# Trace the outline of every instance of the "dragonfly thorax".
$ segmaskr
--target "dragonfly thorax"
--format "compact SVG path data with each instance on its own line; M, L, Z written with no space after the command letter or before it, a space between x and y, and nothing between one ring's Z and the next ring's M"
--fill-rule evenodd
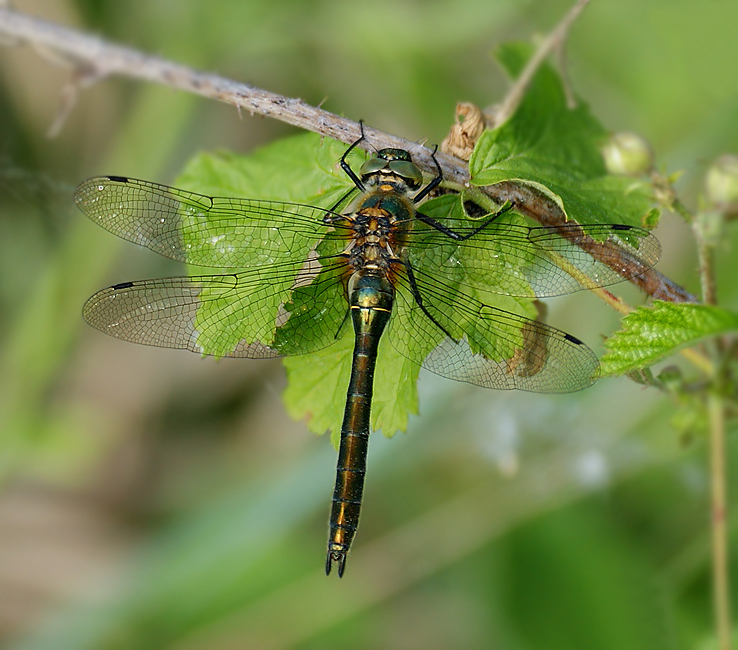
M388 270L401 251L405 228L411 219L413 207L409 199L395 192L385 192L378 188L364 197L356 210L350 218L352 231L352 241L350 246L349 265L355 269L370 268Z
M359 227L355 232L353 241L350 248L349 265L356 270L368 268L381 269L389 269L390 260L393 256L388 239L389 231L384 232L384 228L370 227L376 223L371 220L368 228Z

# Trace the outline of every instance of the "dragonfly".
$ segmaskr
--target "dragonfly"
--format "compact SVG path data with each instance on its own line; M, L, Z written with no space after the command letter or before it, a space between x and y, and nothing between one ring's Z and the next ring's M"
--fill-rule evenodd
M494 305L496 295L529 299L549 297L613 284L648 271L660 259L659 241L646 229L618 224L527 226L510 219L510 203L478 220L465 215L429 216L425 201L442 182L442 170L433 153L436 175L426 183L408 151L389 148L379 150L355 172L346 158L365 138L362 124L361 135L338 161L354 188L331 209L304 204L242 198L207 196L146 181L118 176L95 177L81 183L75 193L76 204L93 221L115 235L187 264L228 270L218 275L194 275L118 283L94 294L82 308L85 321L102 332L126 341L223 357L268 358L311 353L335 343L348 328L353 330L354 344L330 514L326 575L335 567L342 578L347 557L358 526L364 488L374 379L380 340L386 340L404 357L441 376L493 389L515 389L540 393L567 393L590 387L598 378L599 364L595 353L579 339L529 316Z

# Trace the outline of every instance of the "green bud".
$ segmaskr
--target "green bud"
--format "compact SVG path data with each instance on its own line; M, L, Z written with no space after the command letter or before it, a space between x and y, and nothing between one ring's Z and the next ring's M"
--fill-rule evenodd
M662 369L658 376L658 378L671 393L677 391L682 387L683 377L681 370L677 366L668 366Z
M612 135L602 146L601 150L607 170L611 174L625 176L641 176L649 172L653 165L653 154L647 141L637 134L624 132Z
M734 214L738 213L738 156L726 154L717 159L708 170L705 181L707 198L711 206L725 213Z

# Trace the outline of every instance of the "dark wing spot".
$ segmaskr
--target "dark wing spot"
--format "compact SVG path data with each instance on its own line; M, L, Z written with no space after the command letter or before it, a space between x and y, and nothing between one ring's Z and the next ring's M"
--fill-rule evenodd
M632 226L627 225L623 224L613 224L612 227L613 230L627 231L633 229Z
M106 177L112 181L124 183L127 183L129 179L127 177L111 175Z
M111 289L117 290L124 289L132 287L134 283L129 281L117 284L112 286Z
M577 345L584 345L582 341L579 339L567 333L565 333L565 338L569 341Z

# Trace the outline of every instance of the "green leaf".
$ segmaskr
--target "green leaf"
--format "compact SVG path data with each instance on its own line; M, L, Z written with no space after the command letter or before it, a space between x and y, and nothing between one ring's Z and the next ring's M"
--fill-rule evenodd
M608 133L590 113L586 105L579 100L575 108L568 108L561 79L549 65L543 65L535 75L529 89L517 110L508 120L497 128L485 131L480 138L470 161L471 183L482 186L507 181L513 181L531 186L558 204L569 218L581 223L623 223L636 226L654 226L653 204L651 186L645 181L607 174L599 146ZM497 52L498 59L511 77L517 77L533 51L527 44L504 44Z
M348 322L344 334L334 345L309 355L310 363L305 363L303 357L286 357L283 361L288 377L288 384L283 396L289 415L295 419L306 418L308 428L315 433L321 434L329 430L335 435L340 431L339 427L342 419L350 373L352 352L354 339L350 324Z
M308 133L279 140L246 156L224 151L213 153L200 153L189 162L177 181L179 185L208 195L231 196L299 202L328 208L335 204L342 195L353 186L343 171L338 167L337 162L346 150L346 146L339 142ZM354 152L349 158L349 162L364 159L362 152Z
M622 322L623 328L608 339L605 344L607 351L601 361L602 373L608 375L621 374L650 365L686 346L692 345L707 337L717 336L738 330L738 314L714 306L686 303L673 303L656 300L651 307L641 307L624 318Z
M284 358L284 364L287 370L289 383L283 395L289 414L294 418L307 417L308 428L315 433L321 434L328 430L332 431L332 441L337 447L349 381L354 340L351 323L347 322L342 336L334 345L312 354ZM385 334L380 341L372 404L372 428L389 437L399 430L404 431L407 427L409 413L418 414L417 380L420 368L398 353Z

